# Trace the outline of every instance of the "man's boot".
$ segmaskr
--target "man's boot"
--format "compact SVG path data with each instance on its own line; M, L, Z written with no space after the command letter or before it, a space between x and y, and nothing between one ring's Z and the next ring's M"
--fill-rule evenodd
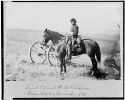
M72 51L74 51L74 39L72 42Z

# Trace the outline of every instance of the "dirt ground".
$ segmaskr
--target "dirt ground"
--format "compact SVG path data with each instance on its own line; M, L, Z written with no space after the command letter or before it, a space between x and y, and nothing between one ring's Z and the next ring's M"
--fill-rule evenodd
M29 57L29 55L22 55L18 56L8 56L6 60L5 69L5 75L6 81L39 81L54 80L59 80L61 79L60 72L60 68L59 66L53 67L55 66L50 66L49 62L46 60L47 61L43 64L40 64L32 63ZM92 65L91 62L89 58L86 54L84 54L78 57L73 57L72 61L71 62L66 64L67 70L67 72L64 77L65 80L72 79L82 79L93 80L97 80L93 75L92 77L89 73L91 72ZM103 63L103 61L105 58L103 55L102 63L98 65L98 67L102 72L106 73L110 73L111 74L107 76L100 79L115 79L115 78L117 75L118 74L114 68L108 68L107 70Z

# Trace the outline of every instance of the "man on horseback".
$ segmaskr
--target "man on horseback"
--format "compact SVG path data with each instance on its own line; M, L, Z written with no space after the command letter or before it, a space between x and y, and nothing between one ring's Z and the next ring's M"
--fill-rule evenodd
M78 31L79 29L77 25L76 24L77 20L76 22L76 19L72 18L70 21L72 25L69 33L68 34L72 36L72 43L71 48L69 44L68 46L68 51L67 60L71 60L72 53L70 52L74 51L74 43L77 42L75 43L79 44L77 40L78 36Z

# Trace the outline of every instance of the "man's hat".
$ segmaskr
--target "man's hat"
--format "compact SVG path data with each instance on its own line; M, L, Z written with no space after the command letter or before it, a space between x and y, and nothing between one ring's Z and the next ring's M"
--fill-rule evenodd
M73 18L69 21L72 22L74 22L72 21L76 22L76 19Z

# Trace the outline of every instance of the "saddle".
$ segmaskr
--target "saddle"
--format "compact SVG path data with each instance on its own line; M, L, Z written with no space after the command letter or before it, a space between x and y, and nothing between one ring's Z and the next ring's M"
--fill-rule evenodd
M76 49L81 48L80 44L81 40L82 40L80 35L78 35L77 39L73 39L73 36L69 35L66 36L66 41L67 49L70 48L72 48L71 51L74 51L75 48L78 48ZM71 41L70 43L72 44L70 46L68 43L68 41Z
M77 39L73 39L72 37L72 48L79 47L80 47L81 37L82 36L78 35Z

